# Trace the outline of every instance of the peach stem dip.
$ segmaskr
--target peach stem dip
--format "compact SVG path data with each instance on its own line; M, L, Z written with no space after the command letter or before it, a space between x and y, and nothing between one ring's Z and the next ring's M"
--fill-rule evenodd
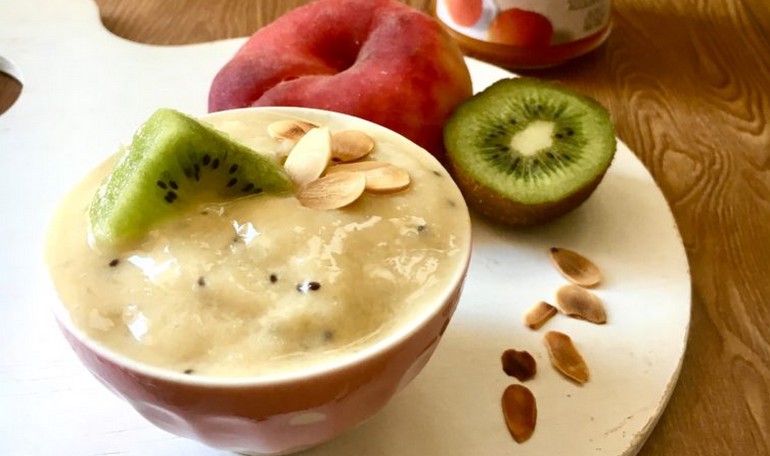
M46 256L54 284L73 324L93 340L135 361L187 374L234 377L281 373L323 363L354 353L390 335L442 295L465 267L470 236L468 213L461 195L444 169L417 146L394 133L358 119L306 109L302 120L328 128L332 132L354 129L366 133L374 141L374 148L363 160L384 161L408 172L409 187L385 194L365 193L346 207L324 211L302 205L295 192L286 194L257 194L216 202L200 202L151 227L140 240L118 248L104 248L93 241L88 206L115 162L111 159L93 171L63 200L50 228ZM283 164L294 142L268 134L270 124L294 118L277 108L229 111L208 116L202 120L245 145Z

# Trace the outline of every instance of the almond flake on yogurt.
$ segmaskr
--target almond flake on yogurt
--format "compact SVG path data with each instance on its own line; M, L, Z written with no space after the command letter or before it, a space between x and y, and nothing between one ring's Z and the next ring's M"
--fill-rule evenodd
M299 120L279 120L268 125L267 129L269 136L276 139L292 141L296 142L310 130L313 128L317 128L317 126L311 123Z

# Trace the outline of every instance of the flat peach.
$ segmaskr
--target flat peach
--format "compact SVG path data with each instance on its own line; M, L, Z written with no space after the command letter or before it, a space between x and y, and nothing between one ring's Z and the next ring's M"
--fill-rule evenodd
M345 113L369 120L402 134L443 160L443 125L459 103L472 94L470 75L460 50L438 22L432 17L395 0L319 0L295 9L255 33L213 79L209 95L209 112L252 106L301 106Z

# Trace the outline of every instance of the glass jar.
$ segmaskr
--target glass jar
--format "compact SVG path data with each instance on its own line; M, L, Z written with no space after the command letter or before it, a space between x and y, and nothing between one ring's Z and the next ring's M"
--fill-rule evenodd
M610 18L611 0L436 0L435 14L466 54L508 68L533 68L554 66L587 53L602 44L610 34Z

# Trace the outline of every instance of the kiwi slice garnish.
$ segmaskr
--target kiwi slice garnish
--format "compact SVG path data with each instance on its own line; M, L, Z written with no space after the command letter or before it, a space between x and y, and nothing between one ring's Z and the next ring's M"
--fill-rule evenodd
M102 184L91 202L89 213L93 236L100 245L114 246L139 239L155 224L177 214L196 203L231 199L264 193L282 193L292 189L292 183L280 164L276 160L258 153L191 117L170 109L158 109L136 132L131 143L119 158L112 172Z
M608 111L596 101L560 85L530 78L513 78L499 81L462 103L453 114L444 129L444 140L453 174L470 207L491 219L511 225L530 225L551 220L577 207L594 191L612 161L616 148L615 134Z

